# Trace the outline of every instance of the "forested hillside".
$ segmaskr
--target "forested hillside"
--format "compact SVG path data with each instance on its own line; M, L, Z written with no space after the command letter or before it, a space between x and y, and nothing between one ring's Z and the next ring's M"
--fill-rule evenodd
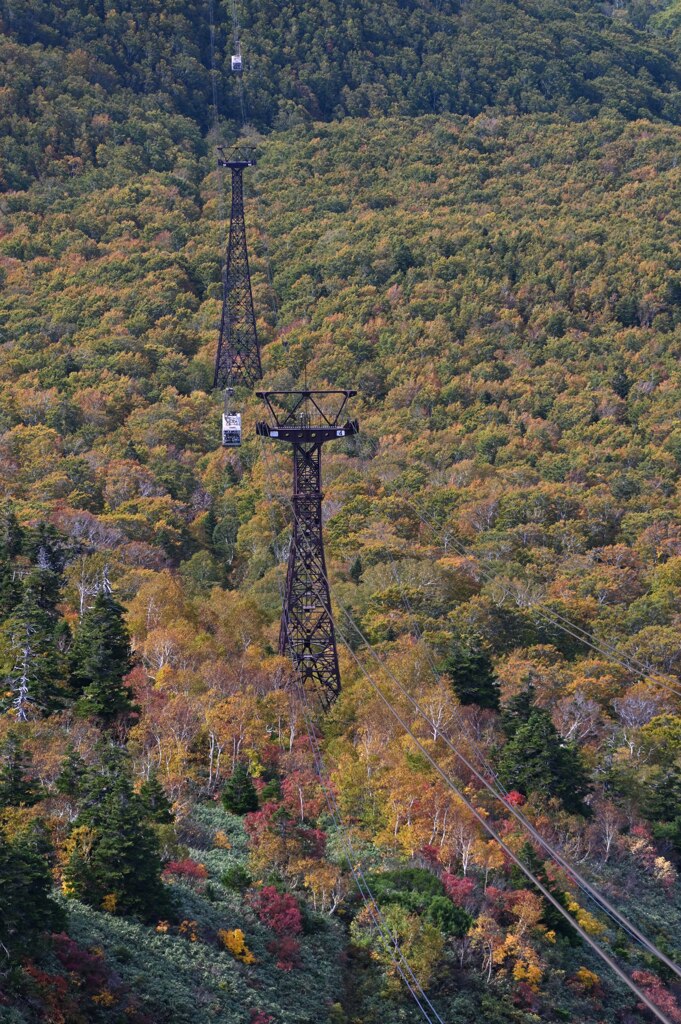
M253 434L260 403L243 389L244 445L234 452L219 447L220 397L211 393L229 193L214 163L214 142L236 136L228 9L216 10L220 132L212 126L208 8L147 2L125 6L8 3L3 14L0 167L0 479L0 1022L179 1024L379 1024L422 1020L352 880L360 864L382 914L442 1021L499 1024L570 1021L615 1024L654 1019L528 881L432 767L432 756L575 921L611 953L670 1022L681 1022L679 978L592 904L513 816L516 808L673 961L681 945L677 872L681 853L681 518L679 514L681 302L681 119L679 5L341 3L243 5L246 98L259 165L247 175L247 222L266 385L356 387L361 434L325 450L325 539L339 638L344 693L316 731L343 827L330 812L289 663L275 653L290 537L290 454ZM491 765L508 796L499 803L447 745L451 739L472 763ZM379 692L387 693L416 739L391 718ZM413 713L414 697L427 709L431 728Z

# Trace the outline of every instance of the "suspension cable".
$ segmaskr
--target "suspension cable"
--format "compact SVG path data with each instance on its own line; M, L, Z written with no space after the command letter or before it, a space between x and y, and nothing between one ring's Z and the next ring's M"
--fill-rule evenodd
M566 920L577 933L627 986L662 1024L671 1024L670 1020L638 986L610 955L593 939L504 841L482 812L477 809L464 794L462 790L441 767L422 743L372 678L361 663L341 630L337 627L341 639L353 660L373 689L399 724L410 737L448 787L457 795L480 824L499 845L506 855L523 873Z
M586 892L602 907L609 916L614 916L631 936L636 938L647 950L655 955L676 973L680 974L678 966L632 925L566 861L558 852L553 850L546 841L523 814L514 806L503 801L505 806L516 818L550 854L558 860L576 881L578 876ZM348 611L337 601L339 607L365 645L368 650L426 723L433 729L434 725L426 713L381 660ZM449 748L474 776L499 800L504 799L447 737L443 734L443 739ZM638 994L639 990L627 975L613 961L608 963L624 981ZM366 671L358 660L354 651L339 629L343 642L362 671L369 677ZM552 899L553 903L558 907L566 918L581 932L580 926L558 902ZM609 955L590 939L588 943L601 952L605 959ZM294 518L298 519L295 508L289 498L285 497L285 501L291 508ZM331 590L328 575L324 574L327 584ZM493 838L497 838L496 833L488 829ZM476 817L484 823L484 819L476 813ZM437 766L438 773L444 776L442 770ZM436 766L431 756L427 754L429 760ZM380 692L382 699L387 702L384 694ZM523 867L524 872L530 877L527 870ZM646 1003L651 1009L653 1004ZM425 753L425 748L419 745ZM337 622L334 627L339 628Z
M637 675L657 686L667 690L677 696L681 696L681 688L677 688L654 674L654 670L639 659L621 654L616 648L602 641L598 641L587 631L553 609L538 601L525 606L531 614L541 616L565 633L632 674ZM395 493L413 510L421 522L428 528L446 552L447 546L442 544L441 531L425 517L410 497L406 496L401 490L396 489ZM450 537L447 542L460 554L465 557L477 557L475 553L469 550L454 537ZM478 558L479 573L489 582L499 583L497 578L485 568L483 562ZM501 584L501 598L514 598L510 588Z
M681 968L650 940L597 890L575 867L569 860L541 834L526 815L507 800L509 793L488 761L465 723L457 712L457 721L478 759L491 777L492 782L484 778L449 739L443 730L440 734L446 745L475 777L498 799L502 799L506 808L555 862L564 869L583 893L595 903L598 908L648 952L657 957L680 978ZM408 597L403 590L393 556L389 552L393 565L394 573L405 604L413 618L413 613ZM430 653L429 646L425 644L426 656L436 681L441 682L441 677ZM416 703L381 662L381 666L423 716L427 715ZM353 626L362 638L364 643L369 643L352 620ZM434 730L434 723L426 716L426 721ZM416 631L418 626L414 619Z

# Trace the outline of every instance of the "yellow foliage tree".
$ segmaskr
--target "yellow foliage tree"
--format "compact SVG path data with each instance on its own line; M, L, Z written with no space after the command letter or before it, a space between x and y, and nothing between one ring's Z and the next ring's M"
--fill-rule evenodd
M244 933L240 928L229 930L222 929L218 931L218 937L223 946L237 959L241 962L248 965L255 963L256 959L254 955L246 945Z

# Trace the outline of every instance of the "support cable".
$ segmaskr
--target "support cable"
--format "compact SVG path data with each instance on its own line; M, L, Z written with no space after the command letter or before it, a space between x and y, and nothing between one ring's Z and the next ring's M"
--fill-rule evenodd
M336 799L331 784L326 782L327 775L321 753L310 717L308 700L298 672L296 670L299 699L302 703L306 726L316 772L324 793L329 813L345 846L345 858L360 895L372 918L374 925L393 952L392 957L394 965L425 1019L431 1022L430 1010L439 1024L445 1024L423 989L402 951L397 938L391 931L372 893L351 842L343 827Z
M674 694L681 697L681 688L677 688L654 675L654 670L639 659L621 654L617 649L603 641L598 641L588 632L559 613L538 602L525 605L531 614L539 615L564 632L613 663ZM446 552L447 546L441 543L441 531L431 524L409 497L398 489L394 492L414 511L419 519L433 534L438 543ZM485 569L479 558L453 537L447 541L458 553L465 557L477 558L480 574L489 582L498 583L497 577ZM511 589L502 585L502 598L514 598Z
M440 732L443 741L472 774L495 798L503 800L505 807L554 861L562 867L577 886L606 915L632 939L637 942L649 953L655 956L681 979L681 968L649 939L599 892L536 828L523 812L507 801L509 793L477 744L466 724L457 713L459 727L469 741L476 756L493 780L489 782L452 743L444 732ZM413 618L414 614L407 596L403 590L393 557L389 552L393 565L393 570L405 604ZM405 696L409 699L422 716L426 714L396 680L393 674L380 663ZM441 678L426 643L426 655L436 681L440 682ZM418 637L422 639L415 618L414 624ZM434 723L426 717L426 721L434 730ZM362 636L365 645L369 642ZM353 623L358 633L360 629Z
M220 127L220 111L218 90L217 86L218 74L216 63L216 45L215 41L216 33L214 0L208 0L210 48L211 82L213 104L212 115L212 128L216 143L219 143ZM218 234L222 254L227 251L228 235L225 201L225 175L222 163L218 160L217 173L217 200ZM225 274L226 268L226 263L222 268L221 275L223 287L223 296L226 286Z
M550 900L550 901L616 973L659 1019L667 1022L667 1018L662 1014L617 964L581 927L563 906L557 901L512 852L508 851L511 858ZM460 791L418 740L391 705L383 693L371 679L336 622L336 628L353 659L379 695L445 781L463 800L486 829L500 844L504 850L508 849L496 832L465 798ZM383 663L348 611L339 603L342 611L371 654L426 723L433 728L433 723L417 702ZM626 923L628 932L639 939L647 950L655 955L678 975L679 967L659 950L598 893L589 883L579 877L594 895L595 899L609 908L608 912L615 915ZM446 736L442 736L448 747L475 777L499 800L503 798ZM546 850L548 844L519 810L504 801L504 805ZM570 875L575 876L575 870L555 850L551 855L560 859ZM295 517L296 513L291 502L285 499Z
M566 920L577 933L626 985L662 1024L671 1024L670 1020L635 983L618 964L584 929L511 849L485 817L468 799L460 788L436 761L371 677L359 660L338 625L337 632L357 666L398 723L410 737L448 787L457 795L487 832L499 845L506 855L523 873Z
M240 41L240 27L238 17L237 0L232 0L231 7L232 14L233 34L236 52L241 58ZM242 74L238 73L238 92L241 116L241 129L244 129L246 122L246 110L245 93L243 83Z

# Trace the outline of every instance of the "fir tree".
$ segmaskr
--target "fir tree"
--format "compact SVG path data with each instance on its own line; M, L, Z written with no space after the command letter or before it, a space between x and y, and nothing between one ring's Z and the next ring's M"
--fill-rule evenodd
M108 723L119 715L132 709L130 688L122 681L131 668L131 656L129 635L123 619L123 610L110 593L103 592L98 595L92 608L85 613L72 645L69 658L71 671L70 680L72 691L79 697L76 707L78 713L84 717L97 717Z
M43 522L35 528L24 533L22 543L22 551L38 568L51 571L61 578L66 561L66 556L63 539L54 527Z
M526 722L519 724L512 737L503 748L499 762L499 777L508 788L516 789L525 794L537 793L546 797L556 796L568 812L586 815L589 811L583 800L589 791L588 778L577 749L562 742L547 710L535 707Z
M14 663L9 678L8 692L11 696L3 701L5 707L13 704L21 719L26 718L27 708L48 714L62 708L66 699L65 684L67 670L65 652L70 642L70 631L67 623L61 618L58 608L62 575L45 564L33 567L23 581L20 601L4 624L3 631L8 647L12 651Z
M520 726L528 721L535 707L536 691L533 683L528 683L525 688L509 700L502 709L500 724L507 738L511 738Z
M59 617L57 607L60 597L60 592L62 580L61 575L47 565L35 566L24 579L22 603L27 607L39 609L49 618L55 622Z
M10 733L0 746L0 806L23 807L31 807L40 800L42 795L40 789L31 778L32 759L16 734Z
M460 635L455 637L442 669L450 676L455 693L462 704L475 704L484 708L498 709L499 703L499 689L495 677L492 662L481 638L473 635Z
M11 560L0 547L0 619L5 619L15 611L21 599L21 586Z
M145 921L153 921L168 913L170 906L169 898L161 880L162 867L157 837L149 821L149 811L140 795L133 790L127 758L120 752L108 752L99 770L92 768L87 774L82 787L82 809L75 823L67 848L69 852L64 874L66 890L92 906L138 917Z
M56 788L59 793L67 796L76 797L80 796L87 771L86 763L74 748L69 747L61 767L60 773L56 781Z
M145 809L149 821L159 825L170 824L174 821L172 806L159 780L156 772L152 772L149 777L142 785L139 791L139 795Z
M5 502L0 505L0 550L4 557L11 559L18 555L22 551L24 532L19 524L11 503Z
M20 957L32 951L45 933L56 931L64 927L65 916L62 910L51 898L52 882L49 864L51 849L44 826L39 822L34 822L27 832L10 840L0 832L0 944L0 964L4 954L12 962L18 961Z
M223 790L222 801L225 809L235 814L241 815L258 810L258 796L251 777L245 764L238 762L231 777Z

